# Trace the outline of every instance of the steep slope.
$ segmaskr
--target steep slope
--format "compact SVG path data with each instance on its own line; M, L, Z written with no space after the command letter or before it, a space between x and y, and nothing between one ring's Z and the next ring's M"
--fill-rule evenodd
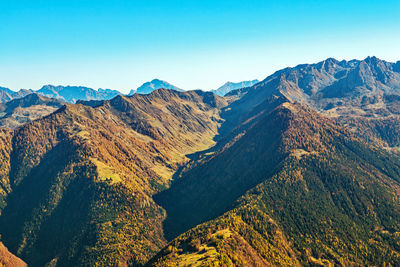
M33 93L21 98L17 98L5 103L0 104L0 128L4 128L13 129L23 124L28 122L45 116L55 111L59 108L65 104L65 103L59 100L45 97L37 95L36 93Z
M61 86L45 85L40 89L36 91L39 94L50 98L54 98L69 102L70 103L74 103L79 100L106 100L111 99L116 96L121 94L118 90L105 89L101 89L95 90L91 88L79 86Z
M0 242L0 266L9 267L23 267L28 266L22 260L10 253L6 247Z
M398 63L392 63L381 60L375 57L369 57L363 60L339 61L331 58L315 64L304 64L278 71L261 82L251 87L228 93L228 97L236 99L241 96L239 100L234 103L227 115L235 117L238 122L255 106L262 102L265 98L273 96L283 96L293 101L297 101L339 121L344 124L351 126L353 130L363 136L368 136L370 140L381 143L385 147L395 147L399 146L400 131L397 123L400 119L399 107L400 85L400 72L398 68ZM391 126L394 121L396 126Z
M227 82L223 85L217 89L211 91L214 93L220 96L223 96L230 92L234 90L240 89L252 86L259 82L259 80L255 79L256 80L237 82L238 83L231 82Z
M77 266L143 264L166 244L161 223L166 215L150 196L168 186L173 174L188 158L184 155L211 147L219 125L219 109L226 104L225 100L210 93L198 92L181 93L170 90L158 90L148 95L136 95L132 97L118 96L111 100L103 102L95 108L82 105L67 105L47 117L33 121L12 132L3 132L1 148L3 158L0 176L3 192L1 204L0 229L2 240L11 251L34 267L48 264L60 266Z
M398 250L400 239L400 197L400 160L358 139L334 121L298 104L286 102L273 109L256 107L257 113L242 125L235 138L202 162L187 171L167 190L157 195L155 200L167 210L167 218L164 224L167 238L171 238L191 228L196 227L174 239L151 263L162 266L178 262L221 262L226 264L259 266L278 265L293 266L298 261L302 264L382 265L390 263L394 266L400 264L400 254ZM204 258L196 257L200 252L213 251L213 255L206 254ZM248 258L261 259L258 263L250 262ZM216 237L222 231L221 238Z
M141 94L148 94L158 89L171 89L173 90L182 92L183 90L165 81L157 79L153 79L152 81L144 83L134 91L132 90L129 94L129 95L133 95L134 93Z

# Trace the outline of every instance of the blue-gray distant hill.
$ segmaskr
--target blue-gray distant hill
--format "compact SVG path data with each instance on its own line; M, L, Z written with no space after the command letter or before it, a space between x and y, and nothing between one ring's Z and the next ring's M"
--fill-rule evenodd
M129 95L133 95L134 93L141 94L148 94L154 91L155 90L163 88L164 89L170 89L182 92L183 90L165 81L157 79L153 79L152 81L144 83L134 91L133 88L130 92Z
M12 99L21 98L33 92L32 90L22 89L17 92L13 91L8 88L2 87L0 87L0 103L6 102L12 100Z
M220 96L223 96L233 90L235 90L252 86L258 83L260 81L256 79L255 80L238 82L237 83L231 82L227 82L223 85L217 89L211 91L214 93Z
M80 86L60 86L46 85L37 91L38 95L39 94L47 97L54 98L69 102L74 103L79 100L106 100L111 99L116 96L121 94L118 90L104 89L100 89L96 90L91 88Z

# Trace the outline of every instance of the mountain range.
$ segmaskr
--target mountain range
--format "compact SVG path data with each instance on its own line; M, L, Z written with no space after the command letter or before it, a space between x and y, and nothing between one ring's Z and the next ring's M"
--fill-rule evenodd
M241 116L251 107L260 104L264 99L283 95L291 101L296 101L340 122L361 135L386 147L396 147L400 145L399 109L400 81L400 62L394 63L386 62L374 57L369 57L364 60L338 61L331 58L315 64L303 64L292 68L288 68L278 71L253 87L232 91L228 96L240 99L233 104L237 109L241 109L243 113L236 113Z
M47 97L59 99L70 103L74 103L78 100L89 100L110 99L120 94L117 90L105 89L101 89L95 90L91 88L84 87L78 86L60 86L46 85L37 91L38 95L39 94Z
M60 100L65 102L74 103L80 100L105 100L110 99L122 93L116 90L106 89L101 89L96 90L91 88L79 86L60 86L46 85L39 89L35 91L30 89L22 89L16 92L4 87L0 87L0 103L2 103L16 99L21 98L29 94L35 93L39 95Z
M0 87L0 103L2 103L23 97L29 94L34 93L50 98L58 99L59 100L70 103L76 103L79 101L89 101L108 100L118 95L123 95L122 93L116 90L106 89L100 89L96 90L91 88L80 86L62 86L46 85L36 91L23 89L17 92L16 92L4 87ZM132 89L128 95L132 95L136 93L141 94L148 94L157 89L171 89L177 91L185 91L165 81L154 79L151 81L143 84L135 90ZM228 82L216 90L211 90L218 95L222 96L226 93L236 89L238 89L249 86L255 83L257 80L252 81L247 81L236 83Z
M256 78L255 80L238 82L238 83L231 82L227 82L223 85L217 89L213 90L210 90L214 93L220 96L223 96L228 93L234 90L240 89L252 86L259 82Z
M33 92L34 91L30 90L22 89L17 92L15 92L9 89L4 87L0 87L0 103L6 102L11 100L14 99L23 97Z
M223 98L211 92L195 91L179 92L173 89L157 89L148 94L118 95L109 100L81 101L77 104L64 104L54 112L21 125L14 129L0 129L0 228L1 240L11 253L33 266L319 266L400 266L400 126L400 62L392 63L371 57L362 60L340 61L331 58L315 64L304 64L278 71L260 82L228 92ZM50 105L51 100L37 96L36 104ZM12 112L13 107L24 107L22 102L1 108Z

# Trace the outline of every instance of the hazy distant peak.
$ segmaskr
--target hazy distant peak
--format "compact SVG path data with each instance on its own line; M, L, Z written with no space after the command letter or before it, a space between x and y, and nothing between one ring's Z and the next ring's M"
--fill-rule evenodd
M58 99L72 103L74 103L79 100L103 100L110 99L121 93L117 90L105 89L100 88L97 90L88 87L80 86L65 86L57 85L59 86L49 85L45 85L40 89L36 92L45 96Z
M141 94L148 94L157 89L161 89L162 88L166 89L170 89L178 91L183 91L183 90L165 81L158 79L153 79L152 81L144 83L144 84L137 88L136 93ZM132 89L130 93L130 95L134 93Z
M218 95L221 96L223 96L233 90L239 89L252 86L257 83L260 82L256 79L254 80L249 81L245 81L237 82L237 83L229 81L217 89L211 91Z
M105 88L107 89L100 88L96 91L104 93L114 92L118 92L119 94L119 91L111 89Z
M0 103L6 102L11 100L20 98L32 93L34 91L30 89L20 89L20 90L16 92L10 89L4 87L0 87Z

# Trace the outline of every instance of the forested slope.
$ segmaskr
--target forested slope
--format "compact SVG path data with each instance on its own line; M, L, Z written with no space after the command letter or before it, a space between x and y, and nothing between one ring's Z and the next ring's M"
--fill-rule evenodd
M298 261L302 264L321 263L368 265L399 264L400 220L399 192L400 186L400 159L366 143L332 120L298 104L286 102L273 110L256 118L238 137L233 143L218 151L203 163L188 171L169 189L159 194L156 199L167 211L165 226L167 236L172 237L190 228L196 227L173 240L152 262L161 266L189 258L206 246L212 246L218 254L214 258L216 262L251 265L245 255L253 253L262 259L265 265L291 265ZM211 237L220 231L227 232L246 240L246 244L234 245L236 238L222 237L216 241ZM200 226L194 226L221 215L221 216ZM197 244L198 250L193 249L192 244ZM203 260L213 260L207 256Z
M51 115L24 125L12 132L2 132L1 139L2 172L0 177L2 188L0 227L2 240L11 251L22 258L30 265L39 266L49 263L61 266L84 265L109 265L142 264L166 244L161 225L165 213L152 199L151 195L168 186L173 173L179 165L188 160L185 155L211 146L219 124L219 107L225 105L224 100L209 93L198 92L180 93L168 90L158 90L149 95L126 97L119 96L94 108L82 105L67 105Z

